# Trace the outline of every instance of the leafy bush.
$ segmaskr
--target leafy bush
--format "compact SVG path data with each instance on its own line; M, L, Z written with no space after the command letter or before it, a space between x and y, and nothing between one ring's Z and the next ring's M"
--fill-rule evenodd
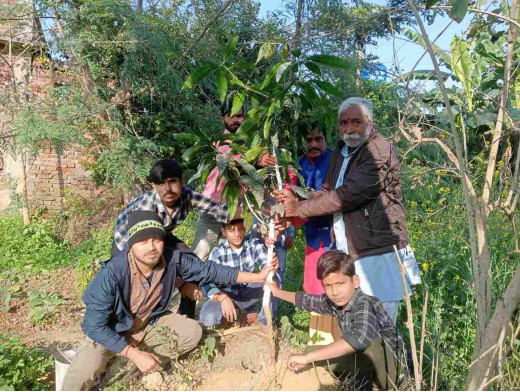
M29 315L31 322L35 324L43 322L49 319L58 306L66 302L58 294L49 292L49 284L42 289L36 289L30 292L28 297L31 308Z
M18 337L11 337L5 333L0 335L0 390L44 390L49 389L47 381L46 373L49 367L52 363L52 359L47 356L43 350L29 348L23 345Z
M0 269L16 269L21 270L30 268L32 273L37 273L42 271L65 266L71 263L70 246L66 243L61 242L56 239L52 232L52 223L48 221L42 221L33 223L24 227L21 216L3 217L0 220Z

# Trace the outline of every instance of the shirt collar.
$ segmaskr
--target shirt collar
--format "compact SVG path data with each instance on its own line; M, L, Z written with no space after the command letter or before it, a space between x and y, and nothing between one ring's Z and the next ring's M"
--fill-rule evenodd
M353 155L361 146L358 146L357 148L350 152L349 151L347 144L344 144L343 149L342 147L341 153L344 157L348 157Z
M351 312L356 303L361 291L360 288L355 289L355 290L353 295L349 302L345 305L344 312Z

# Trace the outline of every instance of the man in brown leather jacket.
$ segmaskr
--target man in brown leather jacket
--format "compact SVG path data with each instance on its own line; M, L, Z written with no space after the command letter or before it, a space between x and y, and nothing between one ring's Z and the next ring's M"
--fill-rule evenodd
M395 323L399 301L405 297L396 254L393 247L397 246L402 261L406 269L408 285L420 284L421 280L414 254L408 243L406 220L400 181L400 165L397 153L393 145L373 128L372 101L361 98L349 98L341 104L338 113L341 144L331 155L327 176L320 192L314 198L300 201L288 190L280 191L277 196L277 202L284 202L286 217L308 218L326 215L333 215L332 226L337 248L344 251L356 260L355 264L361 281L361 289L366 293L378 298Z

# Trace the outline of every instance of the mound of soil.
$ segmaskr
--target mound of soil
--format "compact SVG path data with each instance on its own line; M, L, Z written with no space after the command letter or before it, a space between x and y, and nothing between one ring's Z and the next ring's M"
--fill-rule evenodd
M223 390L276 390L295 391L300 390L304 391L335 390L337 386L332 375L326 369L309 367L296 374L286 369L288 356L298 351L282 341L277 342L278 361L270 366L270 351L268 338L255 330L242 333L238 333L221 339L220 343L221 351L212 364L210 370L206 370L201 381L196 390L208 390L212 391Z

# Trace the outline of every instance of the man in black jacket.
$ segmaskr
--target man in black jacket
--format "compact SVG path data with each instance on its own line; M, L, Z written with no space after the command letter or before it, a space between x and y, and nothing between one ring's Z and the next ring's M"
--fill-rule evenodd
M82 327L87 336L85 342L79 349L64 380L63 390L89 390L97 375L103 373L109 360L118 353L128 358L144 373L160 369L162 362L177 354L186 352L194 348L200 340L202 332L198 322L168 311L174 288L177 274L186 282L197 281L204 283L214 282L226 284L264 282L269 271L277 268L276 264L266 267L259 273L248 273L211 263L205 263L193 255L164 247L164 228L157 214L151 211L134 211L129 214L128 246L126 252L119 252L103 266L87 289L83 297L86 307L86 311ZM149 348L143 351L142 346Z

